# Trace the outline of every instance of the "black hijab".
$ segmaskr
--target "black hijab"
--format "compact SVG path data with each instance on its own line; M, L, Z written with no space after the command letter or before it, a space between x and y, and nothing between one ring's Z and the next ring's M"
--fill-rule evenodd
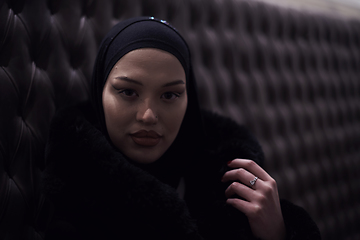
M195 78L193 72L189 47L179 33L165 21L156 19L152 17L138 17L126 20L119 23L113 27L103 40L100 46L94 67L91 85L91 95L94 108L100 125L100 129L107 138L111 145L115 148L110 139L106 127L104 113L102 102L102 92L109 73L118 60L130 51L141 48L154 48L166 51L175 56L183 66L186 76L186 83L188 99L188 104L184 119L177 137L172 145L160 159L153 163L145 165L133 162L133 164L138 166L154 175L162 181L174 187L178 185L180 179L191 163L191 159L197 156L198 150L201 149L202 137L202 128L201 117L197 95Z

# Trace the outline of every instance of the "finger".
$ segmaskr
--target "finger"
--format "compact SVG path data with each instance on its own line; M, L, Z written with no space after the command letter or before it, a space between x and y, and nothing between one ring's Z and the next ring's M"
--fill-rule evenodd
M225 191L225 196L228 198L232 197L235 195L240 197L248 201L251 201L255 199L256 198L256 194L255 190L251 189L248 187L242 184L237 182L233 182Z
M232 168L243 168L247 170L257 177L265 181L267 181L271 179L270 175L264 170L255 162L251 160L245 159L235 159L232 161L228 162L228 166Z
M243 168L237 168L239 169L234 169L226 172L223 177L222 180L222 182L235 181L239 181L249 187L251 187L254 189L256 189L256 184L251 184L251 180L252 182L255 178L255 176L251 173ZM258 181L262 181L259 179L255 180Z
M227 199L226 203L232 206L242 212L247 216L249 216L253 210L254 207L253 204L247 201L240 199L234 198L230 198L228 199Z

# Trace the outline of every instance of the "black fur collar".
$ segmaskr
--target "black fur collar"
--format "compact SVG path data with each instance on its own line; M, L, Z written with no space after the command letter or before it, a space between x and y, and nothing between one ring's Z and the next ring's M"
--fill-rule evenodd
M189 155L193 164L185 176L186 186L185 202L179 197L174 189L143 170L129 163L122 154L113 149L99 130L93 125L93 121L87 114L89 109L81 110L75 108L60 111L52 122L51 130L46 152L47 166L44 172L44 192L53 203L55 207L54 221L47 236L58 235L59 221L68 223L71 228L71 235L83 238L98 235L104 239L131 233L134 239L151 236L163 239L200 239L199 231L211 235L217 233L209 230L213 223L204 212L211 208L216 212L212 218L219 225L225 225L217 229L227 228L226 224L242 224L245 228L237 228L235 235L251 236L246 219L242 214L225 205L223 193L226 186L219 182L226 169L227 161L237 158L248 158L262 164L263 154L259 145L250 133L244 128L230 120L208 112L203 112L204 129L206 133L204 153L202 157ZM204 205L199 204L204 194L213 200ZM207 185L201 192L196 189L203 184ZM216 220L226 216L230 221ZM207 219L201 219L202 214ZM121 225L121 232L117 231ZM217 234L223 235L220 230Z

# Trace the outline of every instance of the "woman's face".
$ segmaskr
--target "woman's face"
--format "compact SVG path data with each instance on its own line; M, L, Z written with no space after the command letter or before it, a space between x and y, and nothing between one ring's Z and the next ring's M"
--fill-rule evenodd
M102 98L106 125L109 136L114 145L124 154L132 160L141 163L152 163L161 157L174 141L178 133L187 108L186 76L183 67L176 57L169 53L158 49L148 48L144 48L131 51L122 57L115 65L111 71L104 86Z

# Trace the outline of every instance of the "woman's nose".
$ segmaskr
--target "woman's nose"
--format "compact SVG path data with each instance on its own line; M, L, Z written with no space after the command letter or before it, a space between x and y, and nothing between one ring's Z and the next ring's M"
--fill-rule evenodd
M146 124L156 124L158 120L158 118L156 114L154 113L153 109L147 107L145 111L139 111L137 115L137 120Z

